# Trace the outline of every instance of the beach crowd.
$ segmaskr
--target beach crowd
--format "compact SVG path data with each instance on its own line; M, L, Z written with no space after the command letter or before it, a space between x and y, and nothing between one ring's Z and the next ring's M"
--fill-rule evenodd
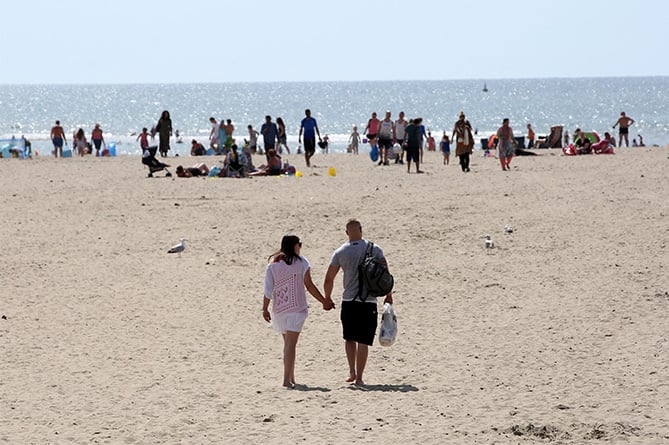
M425 151L438 151L443 155L443 165L450 165L451 144L463 173L470 172L470 160L478 132L461 111L449 134L444 130L439 143L425 126L421 117L407 119L404 112L400 111L397 119L393 119L391 111L386 111L382 120L374 111L361 133L355 124L348 138L347 152L357 155L361 144L368 144L371 158L379 166L388 166L392 163L406 165L406 172L411 173L413 163L416 173L424 173L420 168ZM286 124L282 118L268 115L258 129L249 123L241 139L235 134L236 128L231 119L208 118L211 128L206 144L195 139L191 140L191 156L223 156L222 166L208 167L202 162L190 167L178 166L177 176L188 177L207 175L227 177L270 176L295 173L294 167L281 159L284 152L291 155ZM487 139L480 139L484 155L498 158L502 171L510 171L513 157L523 154L535 154L524 150L524 141L527 140L527 148L562 148L565 155L612 154L616 146L629 146L629 131L636 121L622 112L612 127L618 130L618 140L607 130L602 138L595 132L586 132L577 127L572 138L566 129L562 134L562 127L552 127L550 135L538 138L530 123L526 124L527 134L517 138L508 118L504 119L496 132ZM68 145L67 134L57 119L50 133L54 157L61 157L93 155L102 157L115 155L114 143L107 145L101 125L96 123L88 138L83 128L79 128L72 134L72 150L64 150ZM178 130L174 130L169 111L165 110L152 128L145 127L136 135L146 164L162 164L152 158L159 153L161 158L169 155L171 139L176 136L176 143L183 142ZM298 145L294 153L304 156L306 167L311 166L311 159L319 146L323 153L328 153L329 137L321 135L316 119L311 116L311 111L307 108L299 128ZM631 140L633 147L644 146L643 136L639 135ZM264 155L265 159L257 168L253 161L253 155ZM23 138L24 151L29 150L30 142ZM157 136L159 144L153 145Z

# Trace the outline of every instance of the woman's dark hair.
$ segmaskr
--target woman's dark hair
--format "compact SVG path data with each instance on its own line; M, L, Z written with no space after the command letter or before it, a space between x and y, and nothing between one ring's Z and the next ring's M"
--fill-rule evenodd
M281 117L277 117L276 121L277 123L277 125L284 126L285 128L285 125L282 118Z
M77 139L83 139L85 138L85 134L83 129L81 128L76 132Z
M277 262L283 260L286 264L291 265L294 259L297 259L301 261L301 257L296 253L295 248L296 245L301 244L298 236L292 235L287 235L282 238L280 251L273 254L268 258L271 263L272 261Z

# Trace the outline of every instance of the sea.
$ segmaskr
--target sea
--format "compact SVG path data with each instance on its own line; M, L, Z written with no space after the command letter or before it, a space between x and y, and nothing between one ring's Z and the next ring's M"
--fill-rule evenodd
M289 147L296 150L300 122L306 108L311 109L322 135L328 134L331 152L345 152L353 126L357 125L361 135L372 112L377 112L381 119L390 110L394 120L402 110L407 118L422 117L425 126L439 141L444 131L450 134L459 113L463 111L480 137L486 137L495 132L507 116L516 135L524 135L529 122L539 135L549 133L552 125L562 125L571 135L576 128L603 134L606 130L617 136L612 127L622 111L635 120L630 132L630 143L641 135L646 145L665 145L669 143L669 77L626 77L621 78L551 78L543 79L322 82L284 82L160 84L0 85L0 139L25 138L31 140L33 149L42 154L50 154L52 149L48 134L57 119L62 123L69 141L73 132L82 127L88 136L95 124L100 122L107 143L114 142L118 155L138 155L140 151L136 136L143 127L153 128L163 110L168 110L179 136L172 139L170 154L189 154L191 140L195 139L207 145L211 126L208 118L231 119L236 128L235 136L239 141L248 135L246 128L250 124L259 129L266 115L283 118L287 126Z

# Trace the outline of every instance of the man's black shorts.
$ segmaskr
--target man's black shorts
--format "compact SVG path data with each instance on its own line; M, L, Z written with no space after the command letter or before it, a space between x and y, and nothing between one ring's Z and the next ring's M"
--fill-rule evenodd
M316 142L315 144L315 139L304 139L304 147L305 153L315 153L315 148Z
M377 307L376 303L365 303L357 301L342 301L340 318L343 328L343 339L350 340L372 346L378 322Z
M411 147L411 146L407 148L407 160L410 161L419 162L419 158L420 150L418 147Z
M382 149L389 149L393 147L392 139L380 137L378 141L379 148Z

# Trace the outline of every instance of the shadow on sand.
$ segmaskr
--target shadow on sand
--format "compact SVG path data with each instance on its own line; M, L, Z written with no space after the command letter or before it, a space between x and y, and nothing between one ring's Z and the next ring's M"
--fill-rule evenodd
M292 388L291 389L295 391L312 392L321 392L325 393L333 391L329 388L322 387L316 386L310 386L303 384L297 384Z
M366 384L362 386L355 385L351 385L347 388L354 390L367 391L392 392L415 392L420 390L416 386L406 384L392 385L368 385Z

